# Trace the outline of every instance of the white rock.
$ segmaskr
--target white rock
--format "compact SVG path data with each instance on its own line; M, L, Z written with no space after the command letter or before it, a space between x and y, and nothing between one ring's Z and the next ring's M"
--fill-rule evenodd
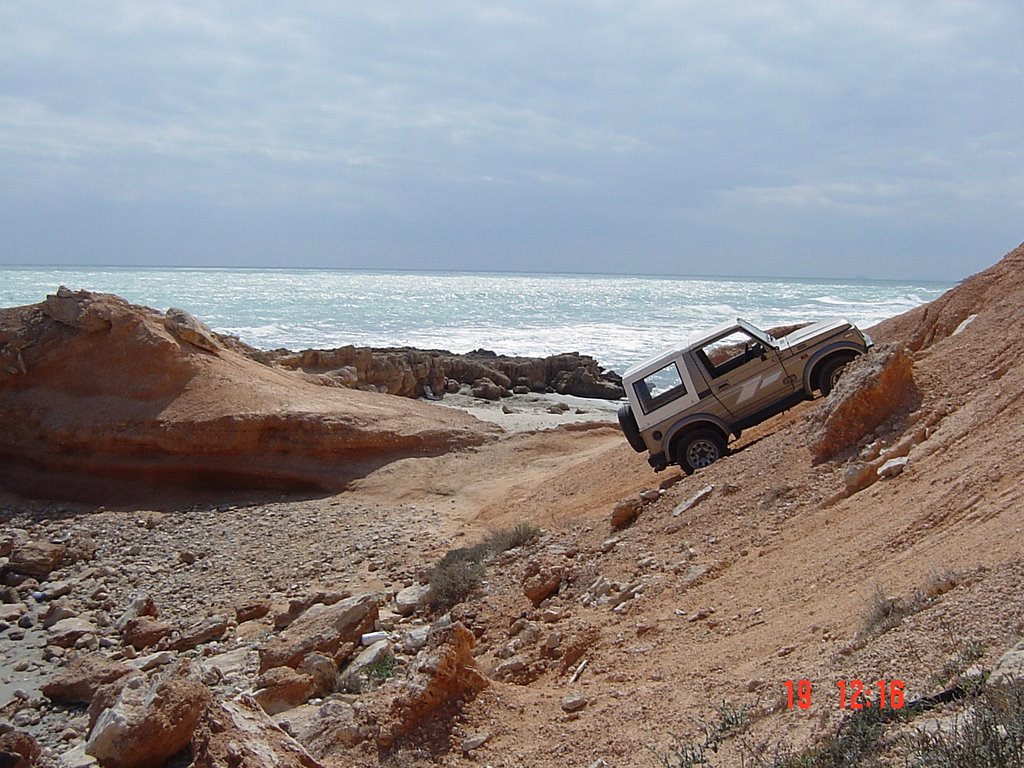
M373 631L375 632L366 633L361 636L361 646L366 647L371 646L379 641L388 639L388 633L384 631Z
M695 507L710 496L714 489L714 485L708 485L701 489L695 494L687 500L679 504L673 511L673 516L678 516Z
M403 589L396 595L396 610L400 615L407 616L412 614L418 609L427 605L433 596L432 588L428 585L421 585L417 584Z
M905 456L888 460L878 468L877 475L881 478L885 479L894 477L902 473L909 462L909 458Z

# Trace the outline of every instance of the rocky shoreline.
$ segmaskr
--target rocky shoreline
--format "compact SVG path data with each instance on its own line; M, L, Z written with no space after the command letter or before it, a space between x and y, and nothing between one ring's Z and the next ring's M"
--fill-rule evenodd
M220 337L224 342L240 346L245 355L262 362L301 372L316 383L385 393L400 396L437 398L463 390L477 398L494 401L514 394L553 393L588 398L613 400L622 397L621 377L601 367L593 357L572 352L542 358L505 356L483 349L461 354L440 350L422 350L411 348L384 348L348 346L334 349L308 349L297 352L285 349L266 351L252 348L231 337Z

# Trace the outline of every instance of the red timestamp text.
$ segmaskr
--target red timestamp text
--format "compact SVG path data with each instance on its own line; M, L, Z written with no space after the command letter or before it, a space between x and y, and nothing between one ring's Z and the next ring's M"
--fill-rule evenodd
M905 683L901 680L881 680L865 682L859 679L836 680L835 685L838 692L838 708L858 710L869 708L890 709L901 709L905 702ZM810 680L788 680L784 682L787 698L787 709L809 709L812 705L813 686Z

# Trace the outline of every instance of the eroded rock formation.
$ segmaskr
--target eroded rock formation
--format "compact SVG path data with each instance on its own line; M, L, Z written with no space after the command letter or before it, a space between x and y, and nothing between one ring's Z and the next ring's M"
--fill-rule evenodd
M151 492L152 484L232 487L339 488L350 479L398 457L433 454L486 440L490 429L458 411L438 411L427 404L357 391L316 386L286 371L261 364L221 344L196 320L178 309L165 315L114 296L63 288L40 304L0 311L0 483L24 493L86 497L114 491L130 496L134 490Z
M892 342L854 360L848 365L835 390L822 406L811 414L812 432L809 446L815 461L825 461L851 448L879 425L901 411L907 411L921 399L914 381L912 370L913 362L911 355L903 345Z

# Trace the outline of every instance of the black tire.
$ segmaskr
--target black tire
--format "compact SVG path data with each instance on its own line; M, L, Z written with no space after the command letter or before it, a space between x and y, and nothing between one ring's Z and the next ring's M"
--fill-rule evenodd
M709 465L727 454L726 440L721 433L713 429L695 429L685 433L673 443L673 458L687 474L691 474L695 471Z
M820 367L818 375L818 388L823 396L827 397L835 387L845 367L850 363L853 358L844 356L831 359L827 361Z
M642 452L648 449L642 437L634 414L630 406L626 403L618 409L617 415L620 426L630 446L637 452Z

